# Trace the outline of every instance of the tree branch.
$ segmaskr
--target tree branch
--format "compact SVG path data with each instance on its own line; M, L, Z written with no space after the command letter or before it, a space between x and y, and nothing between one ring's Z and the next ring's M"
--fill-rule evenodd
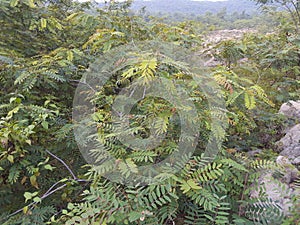
M73 179L69 179L66 181L71 181L73 180L79 182L89 182L88 180L80 179L78 179L70 168L62 159L50 152L51 151L46 150L47 153L62 163L67 169L70 173L72 175ZM51 195L67 186L67 184L64 184L60 186L55 189L54 188L62 181L58 181L49 188L40 198L41 201ZM23 211L24 206L23 208L20 209L8 215L7 218L11 217ZM38 204L40 202L34 201L28 205L26 206L29 207L33 207L33 206Z
M50 151L46 150L47 153L59 161L65 166L72 176L74 180L78 180L78 179L68 165L61 159L52 153Z

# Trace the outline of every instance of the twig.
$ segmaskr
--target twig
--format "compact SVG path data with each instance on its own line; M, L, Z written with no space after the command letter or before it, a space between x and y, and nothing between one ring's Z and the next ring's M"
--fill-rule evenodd
M51 151L46 150L47 153L59 161L65 166L72 176L74 180L78 180L78 179L68 165L61 159L55 155L50 152Z
M50 192L48 190L40 199L42 200L46 198L50 195L63 188L68 185L66 184L63 185ZM23 208L20 209L14 212L7 216L8 218L13 216L23 211ZM37 204L38 202L35 201L33 202L26 206L29 207L30 207Z
M144 91L143 94L142 99L144 99L146 94L146 87L144 87Z
M72 175L73 179L69 179L66 181L71 181L73 180L79 182L89 182L88 180L80 179L78 179L68 165L61 159L57 156L50 152L51 151L46 150L47 153L62 163L67 169L70 173ZM41 201L51 195L67 186L67 184L64 184L54 189L61 181L58 181L49 188L40 198ZM20 209L8 215L7 218L11 217L23 211L23 210L24 207ZM26 206L29 207L35 207L33 206L37 204L40 202L35 201Z
M49 192L44 194L41 198L43 200L45 198L46 198L52 194L58 191L59 190L60 190L65 187L67 186L67 184L63 184L63 185Z
M129 96L130 99L133 95L136 89L136 87L134 87L130 95Z
M245 200L244 199L244 191L246 190L247 186L248 179L249 175L249 173L246 173L244 183L244 187L242 193L240 202L241 201ZM238 213L240 217L242 214L242 207L243 209L242 205L239 205L239 213Z
M50 187L47 191L47 193L46 191L44 195L50 193L48 192L52 191L53 188L60 183L62 182L60 181L57 182Z

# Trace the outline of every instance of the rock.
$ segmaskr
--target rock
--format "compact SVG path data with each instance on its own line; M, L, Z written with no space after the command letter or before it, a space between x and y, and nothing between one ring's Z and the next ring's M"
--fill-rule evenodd
M276 160L276 164L282 167L286 167L290 165L291 165L291 164L290 160L286 157L282 156L278 156Z
M290 118L292 118L296 120L300 121L300 100L298 101L290 101L282 105L279 111L279 113L280 113Z
M257 150L249 151L247 152L248 156L254 157L255 156L258 154L262 153L264 151L261 149L255 149Z
M217 62L217 59L216 59L212 56L210 59L205 62L204 61L204 66L209 67L215 67L221 64L218 60Z
M300 165L300 157L296 157L298 158L294 159L292 163L296 165Z
M298 178L300 174L297 168L293 166L290 160L286 157L282 156L278 156L276 160L277 165L281 167L283 169L284 175L282 181L287 184L289 184L293 182Z
M285 136L279 141L276 144L280 153L276 160L278 167L277 169L265 171L260 174L258 181L258 188L250 192L250 198L259 198L259 190L265 190L265 197L269 198L273 203L277 202L279 212L287 216L291 213L290 209L293 205L294 207L293 200L295 197L300 195L300 190L293 187L295 179L296 181L300 176L300 171L293 165L300 165L300 101L290 101L282 105L279 112L289 118L296 122L294 125L285 132ZM264 204L264 203L257 201L256 204L259 205Z
M285 156L289 159L294 163L297 162L299 162L299 158L298 160L296 160L299 156L300 158L300 124L298 124L291 128L281 140L276 143L276 144L278 148L281 152L280 153L281 156Z
M265 190L265 194L268 199L277 204L279 212L283 213L285 215L290 215L290 209L293 205L293 197L299 195L300 193L299 189L294 189L291 183L295 180L298 175L299 177L299 172L291 163L287 158L283 156L279 156L276 161L276 162L280 169L281 173L283 173L283 178L274 178L275 170L273 171L271 170L263 172L258 179L258 186L260 190L264 190ZM250 192L250 198L259 198L259 189L256 189ZM256 203L259 204L259 202Z
M267 198L271 200L274 204L276 203L279 208L279 211L285 215L289 215L290 211L289 208L293 205L292 202L291 197L293 190L289 188L289 185L276 180L272 177L272 172L268 172L260 177L258 181L258 185L259 189L261 189L265 190L265 194ZM250 193L250 197L253 198L259 198L259 190L255 190Z
M251 34L257 33L257 30L251 29L238 29L228 30L224 29L226 30L218 30L210 32L204 38L206 44L211 43L219 43L220 41L229 40L240 39L246 34L253 33Z

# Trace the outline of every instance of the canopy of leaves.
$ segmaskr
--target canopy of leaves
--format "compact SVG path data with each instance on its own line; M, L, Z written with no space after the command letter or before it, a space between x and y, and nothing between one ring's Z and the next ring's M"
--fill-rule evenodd
M298 216L299 196L294 196L294 210L288 218L282 214L276 202L266 198L262 189L259 199L249 199L249 193L254 185L261 170L274 169L281 171L274 163L274 143L278 135L275 129L283 129L282 118L274 114L282 103L291 99L299 99L300 36L292 29L286 34L286 27L296 27L290 20L282 20L275 33L246 35L239 40L227 40L216 43L205 44L197 22L184 22L170 25L151 17L146 18L129 11L130 2L119 3L112 0L101 9L92 3L81 3L70 0L1 0L0 5L0 197L0 224L183 224L295 224L300 221ZM139 187L112 182L105 178L106 173L117 169L125 180L137 173L138 167L159 162L178 150L178 139L180 128L177 110L170 103L159 98L145 98L132 109L131 126L122 131L142 139L149 136L149 125L153 126L156 134L168 133L163 144L153 149L138 151L124 147L116 139L118 132L111 127L112 111L110 106L122 88L136 81L144 88L152 79L161 77L176 81L186 88L189 98L199 111L198 118L188 118L196 123L201 132L194 155L184 153L173 165L180 171L175 174L167 170L156 177L162 182ZM89 95L96 106L92 120L97 126L97 141L107 149L117 160L111 163L94 166L87 164L80 153L73 134L76 125L72 117L73 98L77 87L83 82L82 76L91 70L90 66L98 59L127 44L148 40L166 42L205 57L212 56L218 60L218 65L206 69L206 75L201 77L212 79L220 86L220 95L225 101L226 108L225 112L217 108L210 108L204 92L191 79L190 68L178 59L165 57L150 49L140 52L133 49L125 58L135 60L118 61L119 69L114 71L102 90L81 94ZM226 139L220 147L220 152L213 158L203 154L211 133L217 138L226 135ZM252 158L247 156L246 152L258 147L272 153ZM212 118L220 116L230 124L227 130L221 126L211 126ZM104 157L101 151L95 148L93 153L100 162Z

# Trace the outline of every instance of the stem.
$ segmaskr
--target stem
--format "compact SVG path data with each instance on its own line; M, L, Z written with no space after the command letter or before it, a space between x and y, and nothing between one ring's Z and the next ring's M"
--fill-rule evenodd
M51 151L46 150L47 153L62 163L67 169L70 173L72 175L73 179L69 179L66 181L70 181L73 180L79 182L85 182L85 183L89 182L88 180L80 179L78 179L70 168L62 159L50 152ZM67 186L67 184L64 184L54 189L61 181L58 181L49 188L40 198L42 200L46 198L51 195ZM23 208L19 209L12 213L7 216L7 218L11 217L23 211L24 206ZM26 206L28 207L33 207L39 203L40 202L33 201L35 202L33 202Z
M47 153L59 161L65 166L72 176L74 180L78 180L78 179L73 172L65 162L61 159L55 155L50 152L51 151L46 150Z

